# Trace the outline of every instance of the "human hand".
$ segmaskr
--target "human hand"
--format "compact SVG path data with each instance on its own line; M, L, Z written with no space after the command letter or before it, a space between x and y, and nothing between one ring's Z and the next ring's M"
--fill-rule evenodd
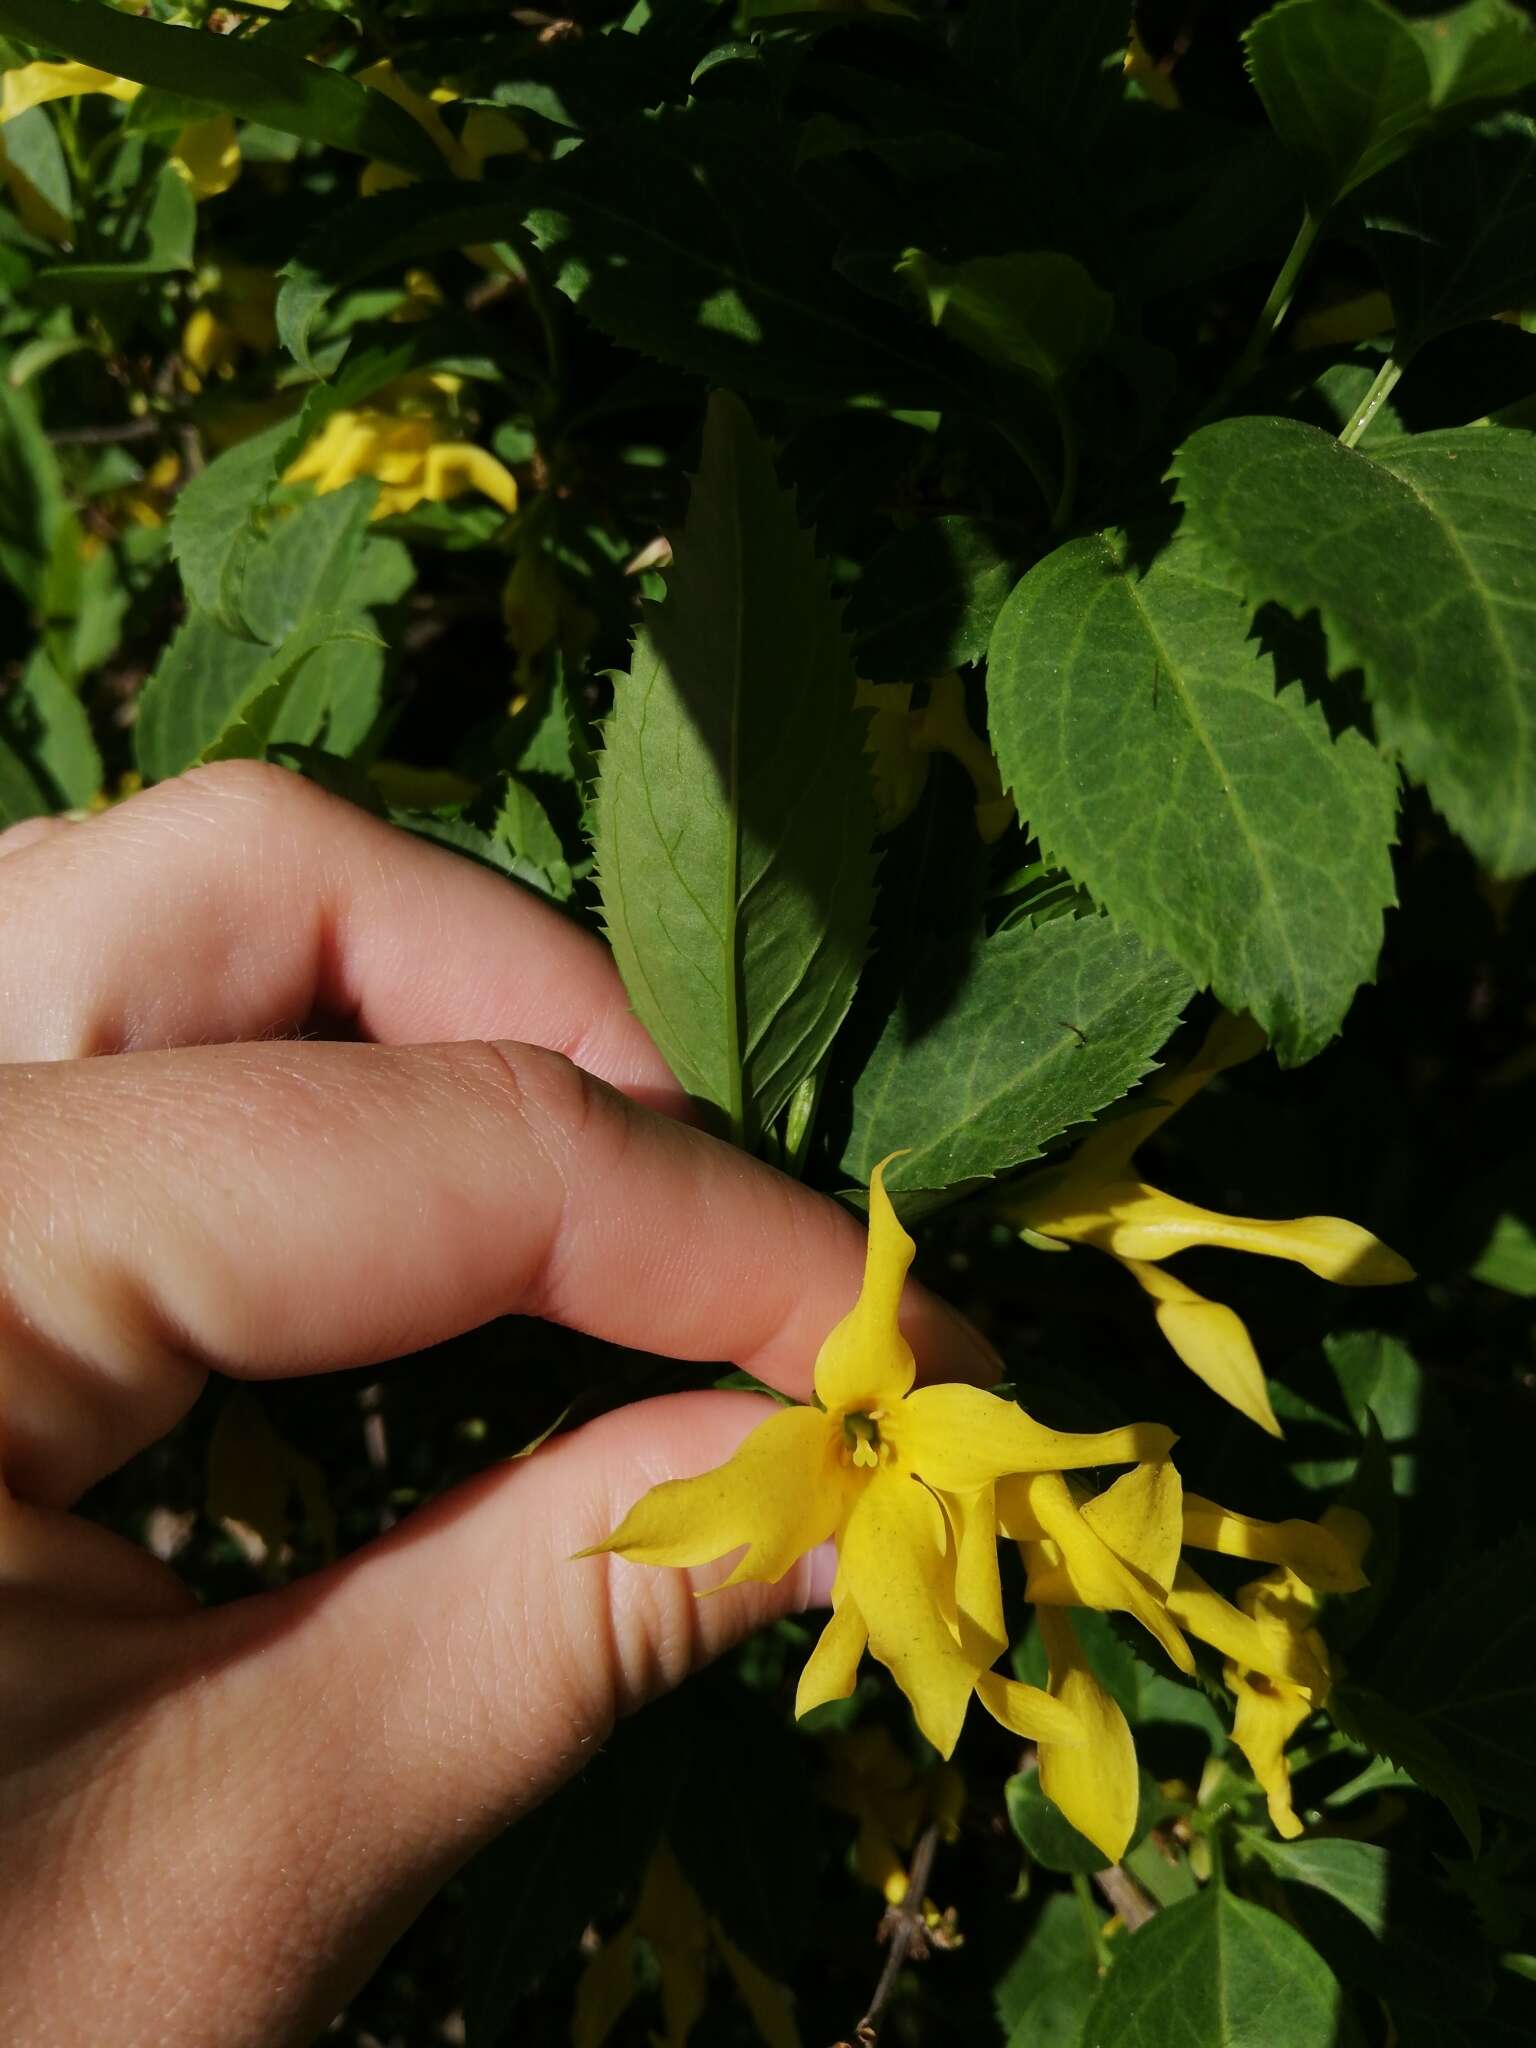
M0 2037L19 2048L242 2048L308 2042L455 1866L575 1770L625 1713L761 1624L814 1598L809 1569L695 1603L686 1577L571 1555L603 1535L650 1484L718 1464L762 1414L759 1397L701 1391L624 1408L455 1490L358 1554L287 1589L203 1612L168 1567L68 1509L83 1491L185 1415L211 1369L254 1380L352 1367L420 1349L501 1314L530 1314L684 1359L728 1359L803 1397L821 1339L858 1291L863 1233L837 1207L676 1120L687 1111L599 944L501 879L381 825L281 771L241 764L197 773L82 824L24 824L0 842L0 1836ZM948 1378L986 1375L986 1348L949 1310L913 1286L903 1320L916 1350ZM363 1044L288 1037L317 1017L348 1020Z

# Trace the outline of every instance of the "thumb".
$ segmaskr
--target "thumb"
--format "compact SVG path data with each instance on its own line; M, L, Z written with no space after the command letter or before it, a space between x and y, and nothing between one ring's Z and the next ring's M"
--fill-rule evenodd
M67 2013L71 2042L154 2040L159 2048L210 2048L209 2013L219 2013L218 2048L309 2043L456 1866L584 1764L621 1714L676 1683L767 1620L809 1604L815 1560L804 1560L779 1586L743 1585L702 1601L694 1593L723 1573L660 1571L573 1553L604 1536L648 1486L722 1463L767 1406L753 1395L697 1392L627 1407L457 1489L357 1555L282 1592L190 1617L119 1624L112 1662L114 1711L54 1762L69 1784L46 1823L22 1826L0 2016L21 2039L25 2012ZM67 1669L77 1712L83 1657L55 1642L47 1660ZM70 1998L55 2005L47 1981L68 1976ZM123 2008L147 1992L140 2033ZM186 2011L168 1992L198 1984ZM142 1677L125 1685L125 1657Z

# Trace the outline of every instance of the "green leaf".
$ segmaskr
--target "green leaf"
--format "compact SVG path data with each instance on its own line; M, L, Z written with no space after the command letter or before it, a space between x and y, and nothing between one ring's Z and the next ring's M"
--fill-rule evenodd
M943 515L896 534L871 557L854 589L844 615L844 627L854 639L860 675L877 682L926 679L983 657L996 616L1017 578L1023 538L1017 531L961 515Z
M1536 1753L1530 1737L1536 1722L1536 1607L1530 1592L1536 1573L1536 1529L1527 1528L1493 1553L1479 1556L1405 1618L1372 1678L1386 1696L1413 1712L1454 1757L1480 1801L1501 1811L1536 1821ZM1411 1758L1396 1759L1413 1769Z
M1344 2016L1342 1991L1324 1961L1292 1927L1271 1913L1212 1884L1195 1897L1165 1909L1132 1934L1114 1943L1115 1960L1091 2007L1081 2038L1084 2048L1257 2048L1336 2048Z
M0 830L31 817L48 814L51 808L47 796L33 772L4 737L0 734Z
M1404 362L1438 334L1531 303L1536 291L1536 118L1513 111L1495 115L1461 134L1413 154L1375 180L1359 197L1369 248L1392 300L1396 324L1394 354Z
M1097 1961L1090 1953L1056 1969L1031 1977L1030 1990L1008 2037L1007 2048L1080 2048L1082 2029L1100 1980Z
M937 261L917 249L909 249L896 269L926 305L931 320L980 357L1055 392L1108 338L1114 320L1114 303L1073 257L1049 251L974 258L953 266Z
M1066 1986L1086 1965L1091 1979L1088 1995L1097 1981L1097 1959L1078 1900L1069 1892L1054 1892L1044 1898L1039 1915L1012 1963L994 1987L994 1999L1000 2024L1010 2037L1023 2031L1023 2018L1041 2005L1039 2038L1025 2034L1023 2048L1079 2048L1083 2007L1077 2013L1075 2031L1051 2033L1044 2017L1067 2003ZM1059 1987L1049 2000L1043 1995L1047 1986Z
M1339 1903L1380 1940L1387 1935L1392 1873L1390 1851L1368 1842L1323 1837L1295 1842L1280 1842L1255 1830L1242 1834L1242 1853L1258 1860L1284 1881L1316 1888Z
M254 527L255 513L265 504L275 479L278 454L294 436L294 422L285 419L237 444L215 458L178 493L170 519L170 545L190 601L232 634L246 635L240 604L248 552L257 539Z
M46 107L37 106L5 123L0 145L5 161L22 175L65 221L72 220L75 205L65 155Z
M1395 777L1359 733L1330 734L1326 717L1297 684L1278 690L1275 664L1250 630L1249 610L1226 568L1186 524L1149 562L1137 555L1142 538L1111 533L1072 540L1037 564L1015 589L994 628L989 665L992 739L1003 776L1048 858L1060 861L1111 913L1175 959L1233 1010L1253 1013L1287 1063L1311 1057L1336 1033L1358 985L1372 975L1381 940L1383 907L1395 900L1389 853L1395 809Z
M131 80L194 100L210 111L222 109L265 126L430 177L441 172L442 159L422 128L394 103L340 73L265 44L264 34L236 37L194 32L121 13L97 0L0 0L0 32L13 34L45 53L58 53Z
M228 709L223 727L198 758L203 762L263 758L270 743L312 744L328 732L333 699L343 726L367 730L378 708L382 645L365 614L311 617L265 660L240 698ZM303 682L310 685L296 713L293 698ZM348 750L344 742L331 745L330 751L341 756ZM366 708L359 719L358 698Z
M543 878L542 891L558 900L568 900L574 887L572 873L560 839L537 796L527 783L508 775L493 828L494 836L505 844L516 862L535 868Z
M39 269L34 282L38 295L47 302L89 305L97 294L117 286L132 286L148 279L190 270L193 266L196 225L196 203L184 178L167 162L156 177L149 206L130 240L140 253L124 256L119 260L77 261Z
M0 370L0 572L33 604L39 603L60 524L70 518L56 456L42 429L33 392L13 385L8 360Z
M1488 427L1427 433L1365 453L1344 448L1319 429L1288 420L1244 418L1215 423L1193 436L1174 458L1179 492L1200 528L1230 559L1251 603L1276 600L1297 614L1317 609L1328 634L1331 666L1361 668L1382 744L1393 749L1480 860L1498 876L1517 876L1536 866L1536 598L1529 565L1536 559L1536 436Z
M1043 1868L1065 1874L1088 1874L1109 1867L1102 1851L1075 1829L1043 1791L1037 1769L1011 1776L1004 1789L1009 1820L1028 1853ZM1139 1772L1140 1795L1137 1819L1128 1848L1132 1848L1144 1838L1163 1810L1164 1800L1149 1772Z
M1536 1232L1524 1218L1514 1212L1506 1212L1498 1217L1475 1263L1470 1269L1472 1276L1486 1284L1525 1298L1536 1298Z
M249 704L295 670L295 656L314 653L316 638L294 639L317 615L329 621L355 616L373 596L364 583L353 586L354 575L367 579L374 543L367 540L366 527L377 487L366 479L298 506L247 556L242 599L251 640L226 631L212 616L194 608L167 648L141 695L134 739L140 768L148 780L160 780L180 772L214 748ZM277 726L276 737L301 738Z
M87 805L103 786L103 767L86 711L72 688L62 679L43 647L36 648L12 691L0 701L0 738L22 763L46 799L43 807L50 811Z
M1299 163L1313 212L1319 215L1355 186L1390 164L1448 122L1536 83L1536 42L1523 15L1504 0L1474 0L1440 16L1409 21L1382 0L1285 0L1255 23L1245 36L1250 73L1275 129Z
M398 272L406 266L472 244L498 241L519 230L523 205L512 185L470 186L445 176L439 161L437 178L373 195L326 214L320 227L305 239L282 270L276 313L279 338L303 369L316 370L310 349L317 324L336 295L382 271Z
M971 950L964 941L912 962L911 987L929 1000L948 990L948 1005L934 1014L910 1001L897 1005L854 1086L852 1125L842 1162L844 1172L865 1183L874 1164L898 1146L908 1149L885 1176L891 1190L938 1190L1000 1174L1040 1155L1051 1140L1125 1094L1151 1067L1190 994L1189 981L1173 962L1105 919L1093 917L1007 927Z
M943 383L921 330L846 284L833 268L839 224L809 201L787 169L785 128L737 108L692 106L621 122L548 167L530 224L563 290L600 329L626 345L739 390L818 398L879 392L895 403L931 403Z
M850 657L822 571L743 405L717 394L706 417L703 456L662 604L646 605L629 677L617 680L592 810L602 912L633 1005L684 1087L750 1142L821 1060L851 1001L866 943L873 896L873 815Z
M1329 1698L1329 1713L1340 1730L1380 1757L1384 1757L1409 1773L1419 1788L1441 1801L1452 1815L1475 1857L1480 1852L1481 1826L1477 1802L1466 1772L1425 1717L1403 1708L1379 1692L1352 1681L1334 1686Z

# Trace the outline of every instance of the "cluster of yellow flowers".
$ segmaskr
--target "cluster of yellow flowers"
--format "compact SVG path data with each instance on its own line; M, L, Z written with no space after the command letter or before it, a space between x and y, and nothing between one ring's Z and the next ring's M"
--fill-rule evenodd
M1037 1743L1043 1791L1112 1863L1133 1836L1139 1779L1130 1726L1083 1654L1069 1615L1073 1607L1123 1613L1145 1627L1179 1669L1194 1674L1190 1634L1220 1651L1236 1702L1234 1737L1266 1791L1276 1827L1297 1834L1284 1744L1329 1692L1328 1656L1315 1624L1322 1596L1359 1589L1370 1530L1358 1514L1335 1508L1320 1522L1259 1522L1183 1490L1168 1428L1148 1422L1088 1435L1043 1427L1012 1401L966 1384L915 1385L915 1360L898 1326L899 1303L914 1248L884 1189L883 1164L871 1175L866 1273L857 1304L826 1338L815 1365L813 1405L782 1408L757 1426L722 1468L651 1490L598 1549L654 1566L699 1566L746 1547L724 1583L779 1580L801 1556L831 1537L838 1551L832 1616L799 1678L797 1713L851 1694L866 1649L891 1672L940 1756L951 1756L972 1698L1015 1734ZM1026 1685L994 1669L1007 1651L998 1539L1017 1543L1049 1666L1048 1689ZM1271 1567L1229 1602L1185 1561L1185 1549L1209 1551ZM1118 1465L1132 1468L1100 1492L1076 1475ZM1053 1219L1059 1235L1072 1235L1070 1215Z
M319 495L337 489L358 477L374 477L382 485L372 517L376 519L409 511L423 501L442 502L470 490L480 491L509 515L518 507L517 483L511 472L495 455L463 437L452 416L462 380L443 372L400 379L368 405L336 411L283 474L285 483L311 482Z

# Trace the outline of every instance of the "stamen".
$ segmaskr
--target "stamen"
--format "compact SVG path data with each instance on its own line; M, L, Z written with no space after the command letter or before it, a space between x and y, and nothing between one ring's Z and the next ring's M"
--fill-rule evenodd
M842 1425L846 1449L851 1453L852 1463L858 1468L877 1469L881 1456L881 1440L876 1421L870 1414L852 1413L844 1416Z

